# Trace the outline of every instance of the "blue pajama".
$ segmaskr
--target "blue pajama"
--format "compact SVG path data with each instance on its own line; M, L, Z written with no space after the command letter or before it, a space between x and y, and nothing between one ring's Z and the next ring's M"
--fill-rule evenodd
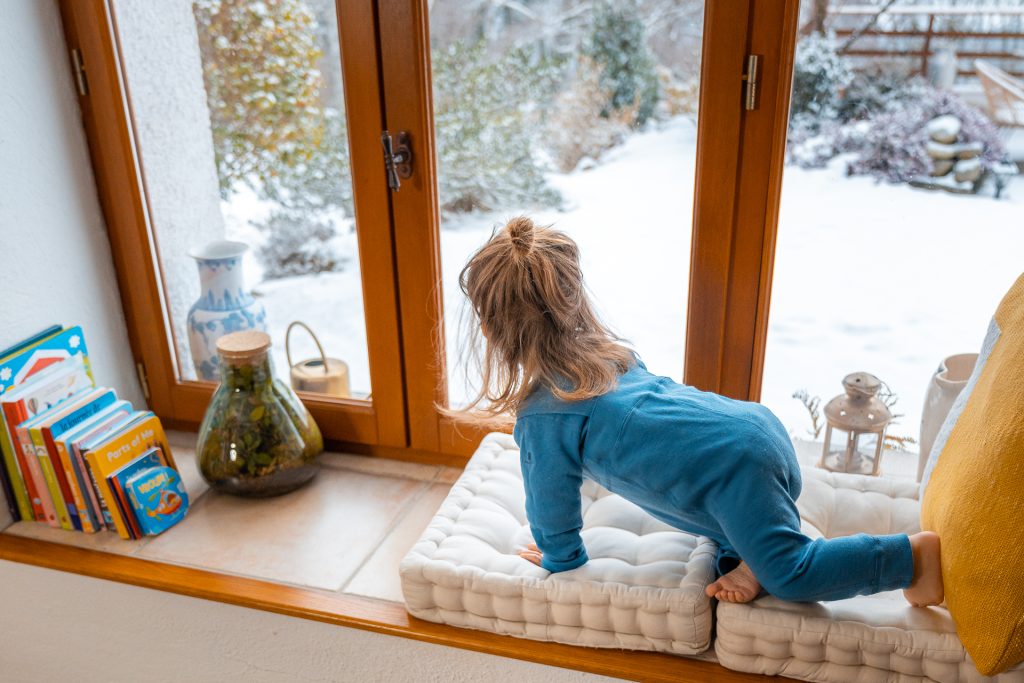
M833 600L908 587L914 574L910 541L905 534L877 536L862 534L841 538L812 540L802 533L796 502L802 488L800 471L790 438L777 418L761 404L733 400L650 374L640 362L620 377L616 388L604 395L573 403L556 399L547 388L539 388L521 405L513 435L520 447L528 518L535 541L543 553L542 566L552 572L574 569L589 560L580 533L582 525L580 487L585 476L636 504L653 516L678 529L711 538L719 544L718 571L723 574L743 559L767 592L782 599L797 601Z

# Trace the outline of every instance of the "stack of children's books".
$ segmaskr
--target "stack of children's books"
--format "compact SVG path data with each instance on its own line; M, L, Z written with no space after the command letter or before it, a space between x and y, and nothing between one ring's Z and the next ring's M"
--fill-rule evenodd
M53 326L0 353L0 482L14 520L45 522L54 527L91 533L105 529L114 530L125 540L158 534L184 518L189 501L159 419L152 412L135 410L128 401L120 400L113 389L95 386L82 328Z

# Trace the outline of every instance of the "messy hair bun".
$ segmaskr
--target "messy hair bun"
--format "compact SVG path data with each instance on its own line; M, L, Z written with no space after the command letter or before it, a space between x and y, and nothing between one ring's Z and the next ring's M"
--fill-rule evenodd
M604 393L615 386L618 377L636 361L631 351L598 318L584 286L577 244L566 234L553 228L536 226L530 218L521 215L508 221L473 255L459 276L460 287L469 299L478 324L469 329L471 340L482 332L487 341L480 360L481 386L469 406L491 416L515 412L523 400L539 385L547 386L561 400L580 400Z
M517 255L524 256L528 254L533 247L535 226L532 220L524 215L510 219L503 230L508 236Z

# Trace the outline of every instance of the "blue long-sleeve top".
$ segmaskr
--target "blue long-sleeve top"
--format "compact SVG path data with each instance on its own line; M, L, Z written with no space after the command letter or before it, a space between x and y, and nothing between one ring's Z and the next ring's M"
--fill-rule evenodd
M740 525L752 521L735 519L744 487L734 482L762 479L785 481L797 466L788 435L776 417L760 404L733 400L674 382L669 378L652 375L640 361L618 379L617 387L605 394L578 402L559 401L547 387L538 387L519 408L513 436L519 446L526 496L526 512L535 541L542 552L542 566L552 572L570 570L587 562L588 557L580 535L582 524L580 485L586 476L675 528L710 537L724 547L728 542L722 521L730 517ZM792 506L791 497L778 504Z

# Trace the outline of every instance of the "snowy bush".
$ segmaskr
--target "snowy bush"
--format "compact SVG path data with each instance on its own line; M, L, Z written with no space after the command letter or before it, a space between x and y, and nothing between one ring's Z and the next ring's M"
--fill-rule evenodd
M271 279L337 270L346 260L340 253L334 241L337 236L337 228L330 217L307 210L285 209L273 210L266 222L257 225L266 238L257 251L257 257L264 269L264 279Z
M984 172L990 169L1005 156L1005 150L996 128L983 113L967 104L953 93L937 89L922 82L914 84L915 95L903 101L902 106L892 107L869 120L869 127L857 149L857 157L848 165L849 173L857 175L870 175L893 182L906 182L929 173L932 168L932 161L927 152L926 146L929 139L926 124L936 117L951 114L961 121L959 143L981 143L983 150L979 158Z
M446 211L490 210L507 207L557 205L560 196L547 184L536 149L543 115L541 104L551 100L560 71L549 59L535 59L527 49L512 49L494 58L489 57L483 42L473 44L457 43L433 53L434 109L438 156L438 178L441 207Z
M798 44L795 52L791 106L791 120L796 121L808 116L810 122L822 122L836 117L841 93L851 80L852 74L844 58L836 53L834 41L830 36L815 33L805 37Z
M659 99L659 86L655 59L647 44L644 27L638 7L635 1L613 3L605 0L596 5L590 34L581 47L581 54L601 67L601 85L611 96L602 114L611 118L614 113L636 108L634 124L641 125L653 115Z
M580 57L570 85L558 95L548 122L547 147L557 167L563 172L571 172L583 158L598 159L602 153L622 142L636 116L636 107L621 110L606 117L602 115L609 100L609 93L601 85L600 68L586 57Z
M683 115L688 116L695 120L699 107L700 83L699 78L695 77L685 81L677 79L671 70L665 67L658 67L658 73L660 100L657 108L658 118L668 119Z
M845 90L837 108L838 118L842 121L863 120L890 109L901 106L902 102L913 96L916 90L907 73L891 68L875 68L855 73Z

